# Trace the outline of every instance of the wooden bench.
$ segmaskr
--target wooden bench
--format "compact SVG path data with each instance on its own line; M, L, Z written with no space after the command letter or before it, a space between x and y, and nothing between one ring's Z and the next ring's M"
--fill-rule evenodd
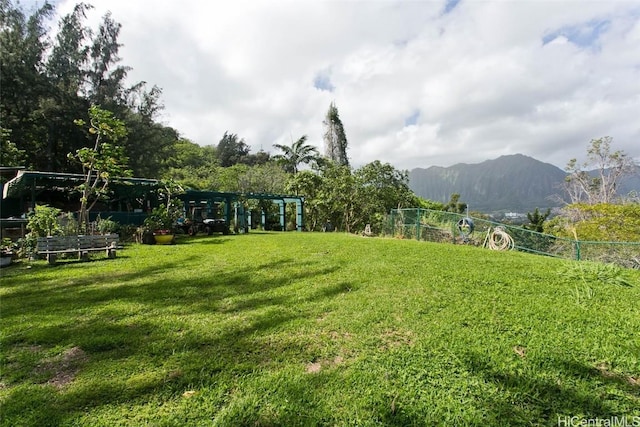
M118 247L119 239L119 234L109 234L105 235L90 235L37 237L37 241L36 252L40 255L45 255L49 264L54 264L58 255L69 253L77 253L80 260L87 260L90 252L105 251L108 258L115 258Z

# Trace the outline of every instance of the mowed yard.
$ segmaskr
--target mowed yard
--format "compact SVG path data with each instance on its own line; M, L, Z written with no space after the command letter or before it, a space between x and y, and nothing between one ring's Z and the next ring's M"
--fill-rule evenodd
M496 252L468 246L352 236L338 233L252 233L244 235L183 238L174 246L129 245L114 260L95 255L90 262L64 261L50 267L44 261L20 263L0 271L1 378L0 389L1 418L3 426L204 426L541 425L557 426L560 421L624 418L631 424L640 413L640 272L513 252Z

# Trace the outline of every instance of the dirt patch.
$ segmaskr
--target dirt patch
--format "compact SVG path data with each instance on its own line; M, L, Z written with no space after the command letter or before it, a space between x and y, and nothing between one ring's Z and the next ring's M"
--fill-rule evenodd
M66 350L62 353L56 356L44 360L36 369L37 374L45 375L50 378L45 383L51 385L59 389L62 388L74 380L82 365L88 360L88 356L81 348L76 346Z
M306 373L310 373L311 374L320 372L322 368L322 364L319 362L315 362L307 364L306 369Z
M326 359L317 361L307 364L305 369L306 373L311 374L320 372L324 368L329 368L344 363L344 358L341 356L336 356L331 360Z
M385 351L405 346L412 347L414 344L413 335L412 331L404 330L406 331L396 330L387 330L382 333L380 337L381 341L379 348L380 351Z
M522 346L517 345L513 347L513 349L514 353L518 355L521 358L525 358L527 349L526 348Z

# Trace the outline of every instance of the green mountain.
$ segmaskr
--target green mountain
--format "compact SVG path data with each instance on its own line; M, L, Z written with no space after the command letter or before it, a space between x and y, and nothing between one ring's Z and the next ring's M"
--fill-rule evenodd
M450 167L433 166L426 169L418 168L411 170L409 174L409 186L418 196L435 201L448 202L452 193L461 194L460 200L468 204L471 210L489 213L496 212L533 212L536 207L542 210L563 205L561 198L563 194L562 185L567 174L561 169L555 166L521 154L503 156L493 160L489 160L476 164L457 164ZM620 182L619 193L625 195L631 192L640 193L640 165L635 173Z
M468 204L471 210L486 212L511 211L518 212L530 212L537 208L544 209L561 205L557 200L562 192L561 185L566 175L564 171L557 167L520 154L504 156L476 164L458 164L448 167L433 166L426 169L418 168L411 170L409 174L409 186L420 197L436 201L447 202L453 192L461 195L460 200Z

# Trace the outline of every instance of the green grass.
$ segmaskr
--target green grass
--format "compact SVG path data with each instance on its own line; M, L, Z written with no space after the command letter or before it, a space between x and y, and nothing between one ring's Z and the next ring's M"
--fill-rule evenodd
M2 425L152 426L439 425L558 425L558 417L604 418L640 415L640 272L511 252L493 252L476 247L387 239L364 238L332 233L255 233L185 239L175 246L129 246L114 260L95 258L89 262L64 261L50 268L44 261L19 264L2 270L0 294L1 358L2 374L0 388Z

